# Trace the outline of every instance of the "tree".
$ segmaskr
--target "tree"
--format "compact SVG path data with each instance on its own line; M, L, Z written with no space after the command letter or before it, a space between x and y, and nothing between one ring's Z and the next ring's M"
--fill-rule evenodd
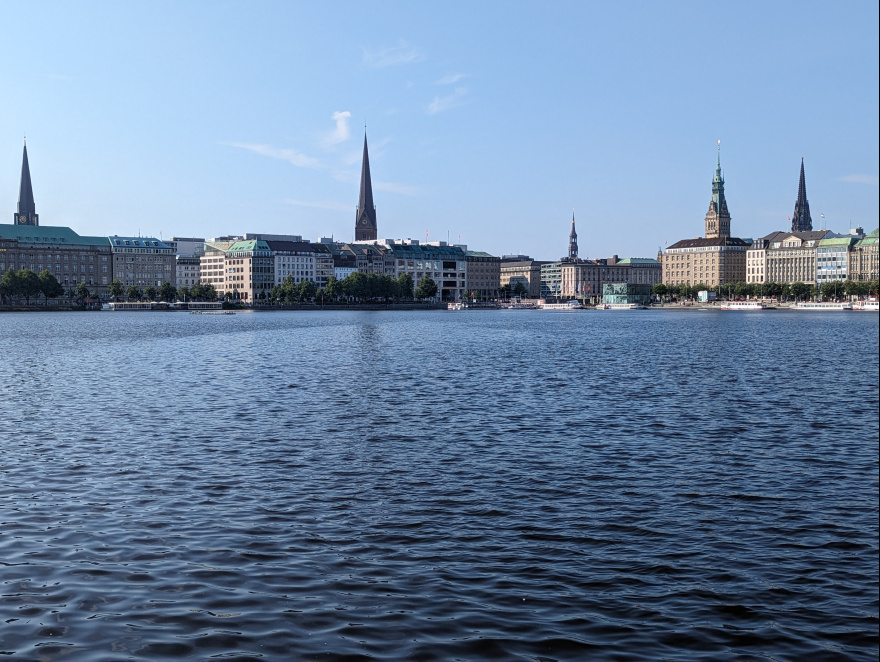
M515 296L522 297L528 296L528 290L524 283L518 280L513 287L512 292Z
M89 296L90 293L87 286L84 282L80 282L76 288L76 296L78 300L80 305L84 305L85 301Z
M132 301L140 301L142 297L142 293L140 289L136 285L132 285L127 288L126 295L127 298Z
M821 295L825 299L834 300L838 299L840 295L844 293L845 285L839 281L823 283L820 288Z
M189 287L184 286L179 286L176 293L178 299L182 301L187 301L191 296Z
M158 296L160 301L173 302L175 298L176 292L176 288L169 283L171 282L165 281L158 290Z
M123 284L119 280L115 279L108 285L108 292L114 301L123 295L124 289Z
M0 296L5 302L8 298L11 304L11 299L19 294L19 281L13 269L9 267L0 279Z
M414 290L414 282L411 274L407 273L403 273L398 276L396 283L396 294L401 299L409 300L413 298Z
M31 297L37 297L40 293L40 283L38 275L30 269L25 268L20 270L17 274L19 285L18 294L25 297L28 306Z
M807 297L810 292L810 287L802 282L794 282L789 284L789 291L791 296L795 297L796 300Z
M149 285L144 288L143 293L144 297L149 301L155 301L157 297L157 288L151 285Z
M426 275L421 278L416 289L415 294L416 298L421 299L426 299L435 297L437 293L438 287L434 280Z
M38 274L38 278L40 283L40 291L44 296L47 304L49 298L53 298L60 297L64 292L64 287L60 284L55 276L47 269L45 269Z
M316 291L316 287L314 283L309 280L302 280L297 287L297 298L301 301L310 301L315 298Z
M507 283L499 287L499 295L502 299L507 300L510 298L512 290L511 285Z
M334 276L330 276L327 281L324 291L324 296L329 299L336 300L344 293L340 281Z
M652 294L656 295L662 299L664 297L668 294L668 287L662 283L658 283L652 287Z

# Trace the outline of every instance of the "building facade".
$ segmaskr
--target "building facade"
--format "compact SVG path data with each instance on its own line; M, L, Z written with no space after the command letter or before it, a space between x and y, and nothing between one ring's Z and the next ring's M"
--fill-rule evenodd
M176 258L176 283L177 287L184 287L191 288L196 285L200 284L200 259L198 256L184 255L178 255Z
M102 298L109 296L107 289L112 279L113 265L110 244L106 237L96 237L80 236L69 228L26 224L18 225L0 224L0 276L8 269L18 272L22 269L28 269L38 274L46 269L69 291L82 284Z
M547 261L532 260L529 256L502 256L500 263L499 288L508 285L513 289L519 282L526 288L528 297L538 299L541 295L541 268Z
M465 289L468 294L482 301L493 300L499 298L500 282L500 258L481 251L469 251L464 249L466 263Z
M155 238L137 237L124 237L115 235L108 238L113 258L113 279L119 281L124 287L135 286L142 288L149 286L158 287L167 282L176 288L176 258L173 248L168 244Z
M774 232L762 238L766 243L765 256L765 282L789 283L800 282L807 284L816 284L817 264L817 250L819 241L831 233L824 231L810 231L808 232Z
M649 289L661 281L662 268L659 261L648 258L628 258L620 259L617 255L612 257L594 260L571 260L561 262L561 274L560 297L573 298L596 303L602 299L604 287L608 285L646 285Z
M876 229L855 243L850 258L850 279L862 282L873 281L880 279L880 273L878 273L878 234L880 234L880 230Z

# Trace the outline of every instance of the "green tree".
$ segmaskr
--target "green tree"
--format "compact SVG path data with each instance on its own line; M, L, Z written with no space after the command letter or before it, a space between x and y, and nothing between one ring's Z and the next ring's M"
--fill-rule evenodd
M80 305L84 305L85 301L89 296L90 293L87 286L84 282L80 282L76 288L76 297Z
M149 285L144 288L143 293L144 297L149 301L155 301L157 297L157 288L151 285Z
M824 299L832 300L836 300L845 293L845 284L839 281L835 281L831 282L823 283L820 288L820 293Z
M299 301L310 301L315 298L316 291L316 287L314 283L309 280L303 280L298 284L296 294Z
M191 298L190 289L185 286L181 286L177 288L176 297L177 295L178 300L186 302Z
M396 283L396 294L400 299L407 300L413 299L414 291L414 282L411 274L407 273L403 273L398 276Z
M327 299L336 300L343 294L341 283L335 276L330 276L327 281L324 291L324 295Z
M29 305L30 298L40 295L40 283L38 275L30 269L20 269L17 275L19 282L19 287L18 294L25 297L26 304Z
M173 302L175 298L176 294L176 288L169 283L171 282L165 281L158 290L158 296L160 301L169 302Z
M426 275L420 279L415 293L416 298L421 299L421 300L435 297L437 293L438 289L436 282Z
M509 300L512 291L511 284L507 283L499 287L499 296L504 300Z
M136 285L132 285L127 288L126 295L127 299L131 301L140 301L142 297L142 293L140 289Z
M656 295L662 299L664 297L668 294L668 287L662 283L658 283L652 287L652 294Z
M519 281L514 284L512 291L513 295L521 297L528 297L528 289L525 284Z
M17 275L10 266L0 279L0 296L4 301L9 300L10 304L14 297L18 296L20 284Z
M108 292L114 301L123 295L124 291L123 284L119 280L115 279L108 285Z
M789 292L796 300L805 299L810 293L810 287L802 282L794 282L789 284Z
M214 286L209 284L209 285L204 286L203 294L203 298L209 301L214 301L218 299L218 295Z
M62 296L64 292L64 287L60 284L55 276L47 269L45 269L38 274L38 278L40 283L40 291L43 295L47 304L50 298L56 298Z

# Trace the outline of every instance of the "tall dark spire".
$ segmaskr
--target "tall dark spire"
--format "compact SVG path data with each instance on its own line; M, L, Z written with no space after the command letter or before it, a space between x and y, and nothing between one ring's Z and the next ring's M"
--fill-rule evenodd
M367 141L366 132L365 134L363 152L362 168L358 206L356 216L355 241L368 241L377 239L377 225L376 212L373 200Z
M805 187L804 160L802 156L797 200L792 218L791 232L801 232L812 231L812 222Z
M26 144L25 138L24 146L19 198L17 211L14 216L14 224L38 226L38 216L35 211L35 205L30 174Z
M724 190L724 183L720 163L720 139L718 145L718 154L715 175L713 179L712 194L708 211L705 218L705 238L730 237L730 216L727 205Z
M574 209L572 215L572 220L571 229L569 237L569 252L568 257L571 259L578 259L578 254L577 235L575 227L575 222Z

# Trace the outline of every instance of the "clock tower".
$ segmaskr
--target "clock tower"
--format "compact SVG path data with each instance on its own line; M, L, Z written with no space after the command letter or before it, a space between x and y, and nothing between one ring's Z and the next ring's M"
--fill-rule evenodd
M38 216L35 211L35 206L30 174L26 145L26 139L24 146L19 198L17 211L14 215L13 223L19 225L25 225L38 226Z
M367 141L365 133L362 168L358 206L356 212L355 242L377 240L377 226L376 211L373 200Z

